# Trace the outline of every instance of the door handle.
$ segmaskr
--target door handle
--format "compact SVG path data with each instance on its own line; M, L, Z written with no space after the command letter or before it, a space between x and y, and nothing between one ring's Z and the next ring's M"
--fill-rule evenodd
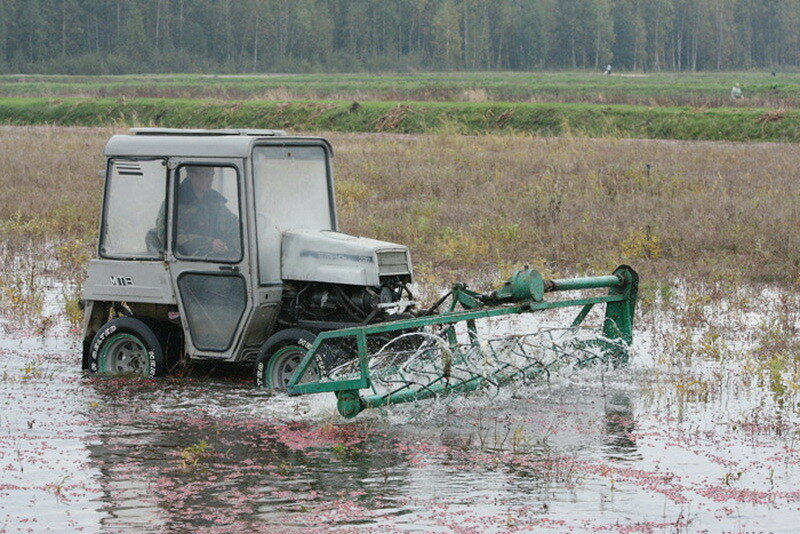
M224 266L219 266L219 270L222 271L239 272L239 267L235 265L222 265Z

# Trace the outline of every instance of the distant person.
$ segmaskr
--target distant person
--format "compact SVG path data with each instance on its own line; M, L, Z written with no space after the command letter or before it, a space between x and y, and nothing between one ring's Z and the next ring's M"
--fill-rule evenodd
M612 72L612 65L610 64L608 64L605 69L604 71L604 75L610 76Z
M743 92L741 88L739 83L738 83L736 84L735 84L731 91L731 99L735 101L736 101L740 100L744 98Z

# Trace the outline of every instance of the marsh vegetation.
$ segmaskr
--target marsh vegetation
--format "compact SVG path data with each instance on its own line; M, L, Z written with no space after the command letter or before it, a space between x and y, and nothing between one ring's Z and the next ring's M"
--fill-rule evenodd
M495 273L502 275L526 262L549 274L606 271L621 263L636 264L645 279L665 283L673 279L796 284L800 275L798 260L800 213L795 205L800 191L796 168L800 167L800 148L793 145L665 142L659 141L515 136L399 135L328 134L335 148L336 183L342 231L409 244L421 281L442 285L456 278L473 278ZM109 135L124 129L102 128L6 127L0 130L3 141L0 151L0 195L9 200L0 204L5 292L18 286L16 280L49 272L77 283L96 239L102 188L102 146Z

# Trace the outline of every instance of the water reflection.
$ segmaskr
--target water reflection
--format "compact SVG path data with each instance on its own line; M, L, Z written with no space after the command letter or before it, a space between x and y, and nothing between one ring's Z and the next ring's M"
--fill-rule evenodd
M335 417L331 396L294 398L270 396L250 387L246 377L198 370L188 377L155 381L81 377L75 352L36 351L32 344L5 350L2 371L7 377L0 388L0 530L15 531L16 522L37 520L56 531L159 532L324 532L339 525L346 532L488 532L561 530L590 531L669 531L723 523L734 532L739 524L759 525L760 530L789 531L798 519L800 456L788 444L795 434L796 414L777 405L769 388L738 381L739 369L732 366L706 400L688 399L686 391L706 382L680 374L617 372L601 383L589 373L520 388L520 392L407 406L367 413L350 423Z
M582 500L579 480L584 477L572 461L565 461L565 443L575 444L574 435L553 436L540 419L553 409L539 399L477 409L465 408L436 421L391 426L381 417L366 417L351 423L332 418L289 420L250 413L253 403L270 403L282 400L256 396L248 384L211 379L151 383L140 379L84 379L97 396L97 412L107 415L93 420L95 440L87 446L91 465L100 472L105 527L112 529L138 528L172 531L189 524L202 529L254 530L291 525L299 529L331 524L387 523L407 514L418 516L426 507L419 502L447 497L448 507L476 507L491 515L509 507L522 508L530 516L546 515L555 502ZM609 459L635 460L636 446L630 435L634 427L632 400L625 394L613 393L604 404L593 396L568 409L573 426L588 425L600 415L605 422L595 437L578 440L577 451L591 456L591 450L601 445Z
M609 459L623 461L641 460L641 456L637 451L637 447L632 435L636 427L633 411L633 403L628 394L617 392L610 396L605 405L605 431L606 435L604 441L606 455Z
M104 508L108 515L103 524L110 528L155 528L171 531L187 525L220 529L252 529L285 525L286 517L295 517L298 526L311 526L317 522L311 511L327 504L354 502L370 508L402 511L400 489L407 485L409 466L407 455L394 447L392 435L376 431L367 420L344 424L327 421L297 422L255 418L241 413L242 406L254 401L249 386L207 387L156 384L136 379L127 380L88 379L98 396L98 411L109 415L93 421L96 441L88 445L90 462L101 474ZM211 388L215 396L216 414L195 408L203 400L193 395L208 396Z

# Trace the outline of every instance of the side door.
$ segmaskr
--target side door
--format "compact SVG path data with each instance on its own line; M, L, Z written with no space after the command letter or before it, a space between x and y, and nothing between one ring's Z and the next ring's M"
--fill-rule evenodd
M234 359L240 347L241 333L252 309L247 234L247 219L244 215L245 200L244 167L242 159L192 159L170 159L171 206L168 259L172 281L178 295L179 309L186 332L186 351L194 357L221 359Z

